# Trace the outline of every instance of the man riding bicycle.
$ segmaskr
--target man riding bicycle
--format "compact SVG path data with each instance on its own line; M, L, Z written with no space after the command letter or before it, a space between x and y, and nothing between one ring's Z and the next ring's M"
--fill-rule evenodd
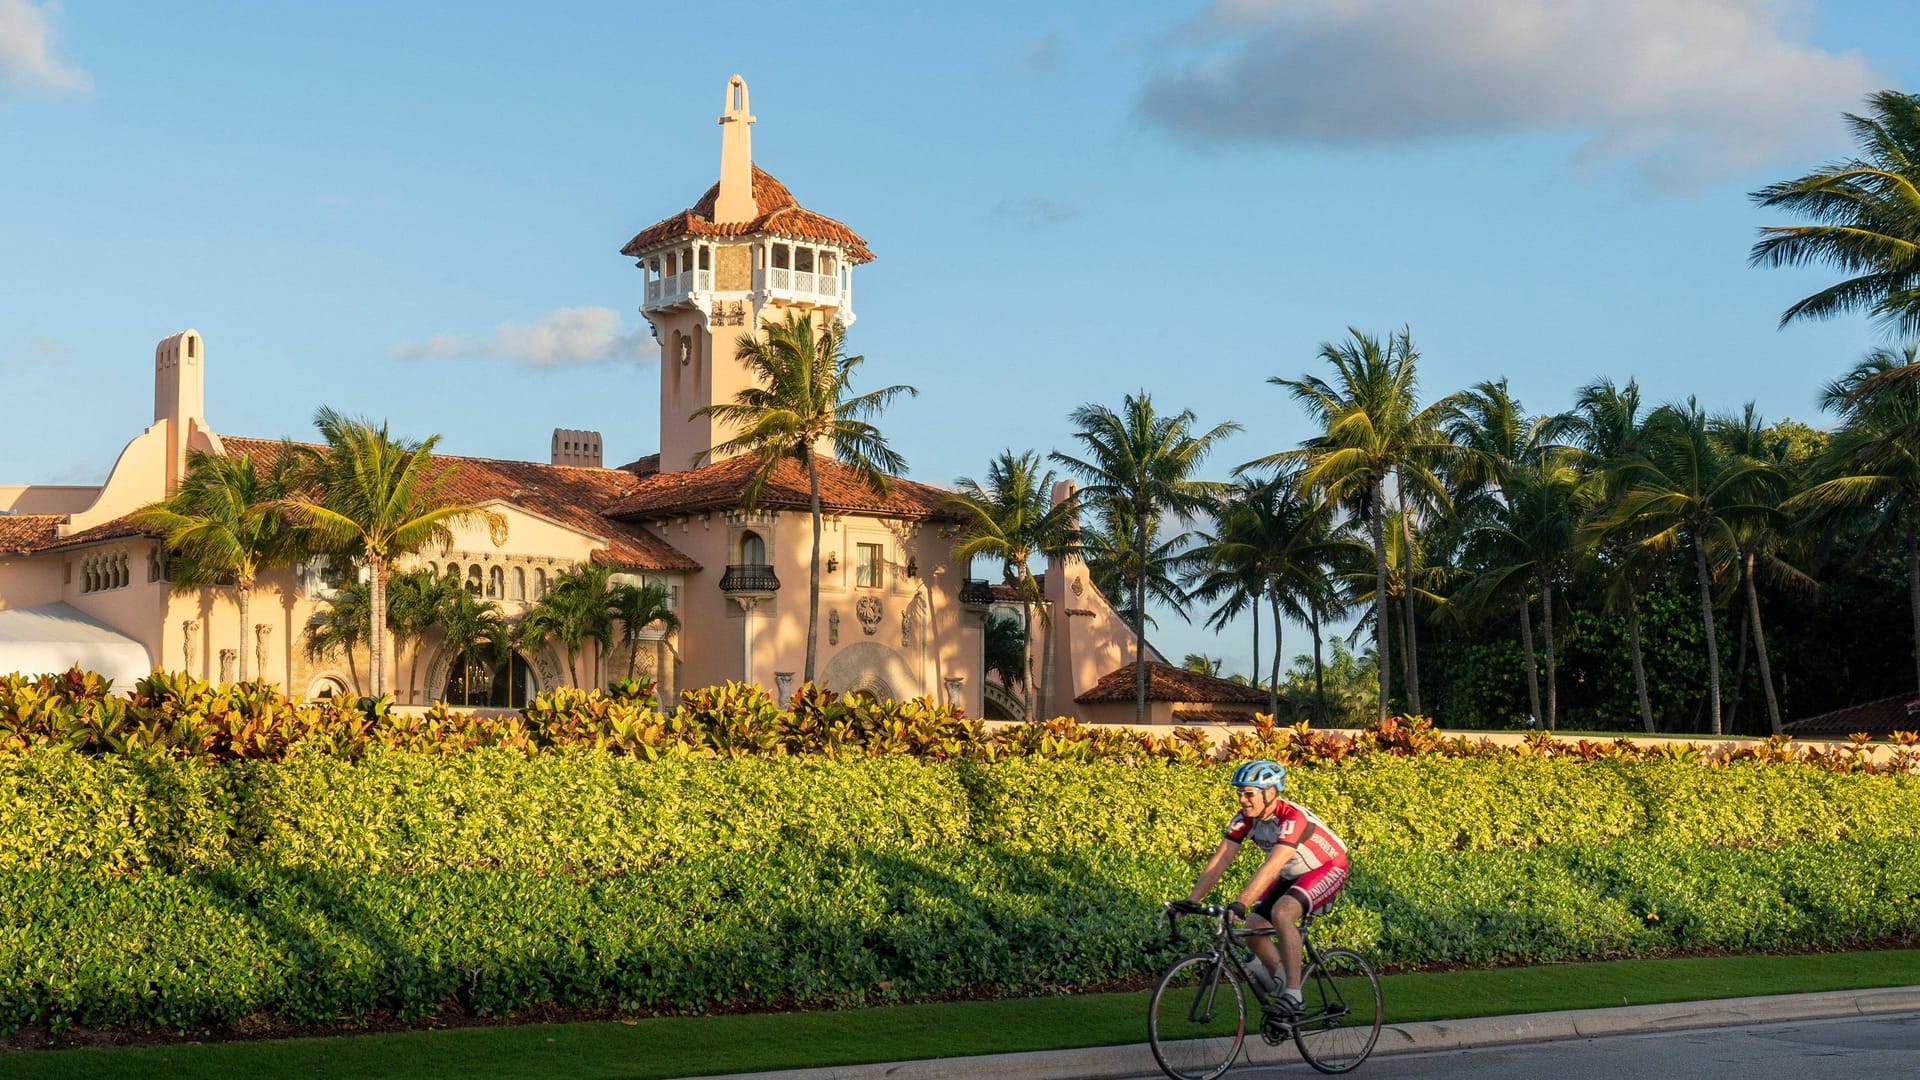
M1284 799L1286 769L1276 762L1262 759L1241 764L1232 774L1231 783L1237 790L1240 810L1230 819L1219 847L1202 870L1189 897L1176 905L1189 910L1199 907L1249 838L1264 851L1264 860L1229 909L1255 931L1273 927L1275 934L1248 939L1267 973L1284 974L1283 990L1267 1007L1279 1018L1292 1022L1303 1012L1301 940L1296 922L1307 914L1325 909L1343 886L1349 873L1346 844L1323 822L1304 807Z

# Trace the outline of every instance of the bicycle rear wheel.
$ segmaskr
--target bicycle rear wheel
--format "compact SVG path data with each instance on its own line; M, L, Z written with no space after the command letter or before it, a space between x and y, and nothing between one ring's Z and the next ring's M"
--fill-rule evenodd
M1226 963L1202 954L1180 960L1167 970L1152 993L1149 1004L1149 1041L1153 1054L1165 1073L1176 1080L1214 1080L1236 1061L1245 1036L1245 1005L1242 985Z
M1295 1026L1295 1041L1304 1060L1315 1069L1325 1073L1342 1073L1357 1067L1369 1055L1377 1039L1383 1015L1382 997L1377 977L1365 959L1349 949L1332 949L1318 952L1315 962L1304 971L1303 988L1305 1015Z

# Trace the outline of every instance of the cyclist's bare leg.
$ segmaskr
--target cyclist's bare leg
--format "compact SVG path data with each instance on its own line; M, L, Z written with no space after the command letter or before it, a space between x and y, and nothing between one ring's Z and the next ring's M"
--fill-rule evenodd
M1302 945L1297 923L1304 913L1298 896L1289 892L1277 900L1272 906L1272 920L1276 930L1271 940L1275 943L1285 974L1284 986L1298 991L1302 981Z
M1282 956L1275 944L1276 935L1263 935L1247 939L1247 943L1269 973L1276 973L1281 970ZM1244 923L1249 930L1264 930L1274 925L1256 913L1249 912Z

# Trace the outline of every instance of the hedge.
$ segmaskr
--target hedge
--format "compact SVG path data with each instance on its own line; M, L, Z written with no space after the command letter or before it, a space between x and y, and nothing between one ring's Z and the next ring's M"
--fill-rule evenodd
M1186 890L1231 808L1222 765L1030 759L934 762L911 757L646 759L577 748L419 753L370 745L354 756L297 748L280 760L189 761L158 749L96 756L52 746L0 757L0 1031L33 1022L181 1027L260 1014L305 1023L385 1011L419 1017L448 1006L493 1016L546 1003L655 1011L902 999L990 988L1012 994L1141 977L1167 956L1156 905ZM1813 765L1615 759L1407 756L1379 753L1293 769L1291 790L1353 842L1357 871L1326 933L1390 964L1501 962L1867 942L1920 932L1920 776L1836 772Z

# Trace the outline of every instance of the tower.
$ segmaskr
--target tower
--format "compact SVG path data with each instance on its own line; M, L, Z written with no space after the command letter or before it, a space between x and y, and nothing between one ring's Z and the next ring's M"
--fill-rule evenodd
M792 313L811 316L816 329L836 319L847 326L853 323L851 268L874 258L861 237L842 223L801 207L785 186L752 163L750 139L751 115L746 81L736 73L727 82L723 114L720 180L693 206L640 232L621 250L642 269L645 280L641 309L660 344L660 471L682 471L706 462L711 448L732 434L711 419L691 415L705 406L732 402L752 377L736 356L741 338Z

